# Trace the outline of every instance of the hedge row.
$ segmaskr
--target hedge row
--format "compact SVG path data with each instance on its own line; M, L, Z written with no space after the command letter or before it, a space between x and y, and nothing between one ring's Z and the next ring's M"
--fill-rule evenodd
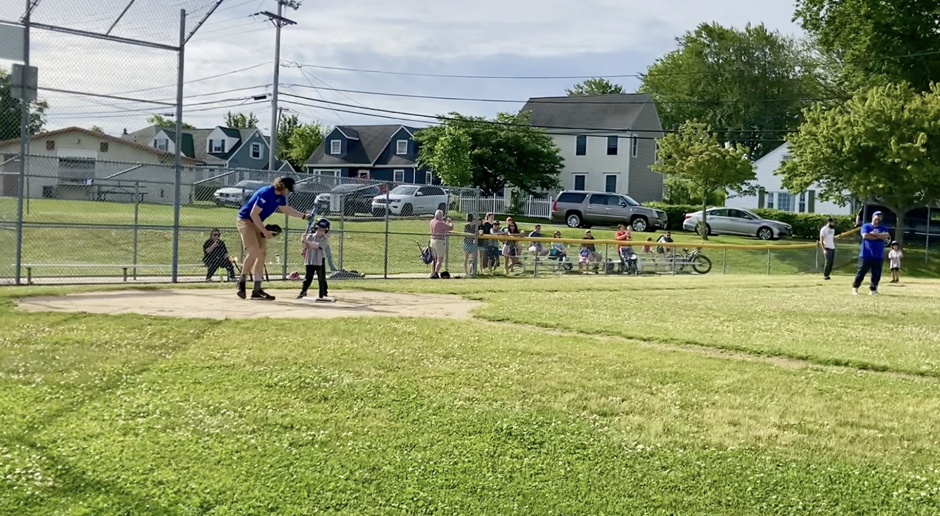
M820 228L827 223L828 215L818 214L786 212L777 210L765 209L756 209L751 211L763 218L782 222L791 225L794 238L807 239L818 239ZM668 229L672 231L681 231L686 214L700 211L702 206L682 205L670 205L654 202L647 205L665 211L668 217ZM854 227L855 220L853 216L836 215L831 217L836 221L836 232L839 233L850 230Z

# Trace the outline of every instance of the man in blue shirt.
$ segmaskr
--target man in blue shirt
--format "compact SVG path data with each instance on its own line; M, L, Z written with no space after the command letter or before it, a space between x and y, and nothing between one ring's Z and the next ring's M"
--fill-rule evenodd
M253 273L254 282L251 300L271 300L276 299L262 290L260 281L263 277L266 254L266 241L274 235L265 229L264 220L278 211L289 216L306 219L307 215L289 207L287 203L287 195L293 191L295 182L292 177L276 178L273 185L266 186L256 191L243 205L238 212L236 225L246 252L245 260L238 283L237 295L244 300L246 296L246 277L249 272Z
M891 239L887 228L882 223L882 211L876 211L873 215L872 222L864 224L861 229L862 242L858 268L853 285L853 295L859 295L858 291L867 273L871 272L870 295L878 295L878 287L882 273L885 256L885 243Z

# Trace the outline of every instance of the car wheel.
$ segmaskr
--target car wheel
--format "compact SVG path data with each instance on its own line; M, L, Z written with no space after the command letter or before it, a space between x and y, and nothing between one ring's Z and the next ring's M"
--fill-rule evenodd
M635 217L631 224L633 230L637 232L645 232L648 228L648 221L643 217Z
M414 215L413 214L413 206L410 204L406 204L402 207L401 214L401 215L406 217Z
M702 224L698 223L695 228L695 232L700 235L702 235ZM705 227L705 232L708 236L712 234L711 226L706 224Z
M710 259L702 255L698 255L694 260L692 264L692 268L696 273L701 274L706 274L711 271L712 265Z
M582 220L580 214L576 213L569 213L566 218L566 223L568 227L573 228L579 228L582 224Z
M765 226L760 228L757 233L757 237L761 240L771 240L773 237L773 232L771 228Z

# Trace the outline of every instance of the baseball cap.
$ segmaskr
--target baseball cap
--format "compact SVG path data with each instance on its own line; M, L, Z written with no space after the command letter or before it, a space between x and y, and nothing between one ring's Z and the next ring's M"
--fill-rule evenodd
M879 216L883 215L881 211L876 211L871 215L874 216Z
M289 177L283 177L282 181L288 191L293 193L294 191L295 181L293 178Z

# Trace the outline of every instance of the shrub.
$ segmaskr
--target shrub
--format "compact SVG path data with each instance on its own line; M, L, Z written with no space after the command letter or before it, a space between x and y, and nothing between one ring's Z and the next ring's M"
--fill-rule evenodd
M687 213L693 213L701 210L701 206L687 205L673 205L657 202L645 203L649 207L663 210L667 214L668 222L667 230L672 231L681 231L684 220Z

